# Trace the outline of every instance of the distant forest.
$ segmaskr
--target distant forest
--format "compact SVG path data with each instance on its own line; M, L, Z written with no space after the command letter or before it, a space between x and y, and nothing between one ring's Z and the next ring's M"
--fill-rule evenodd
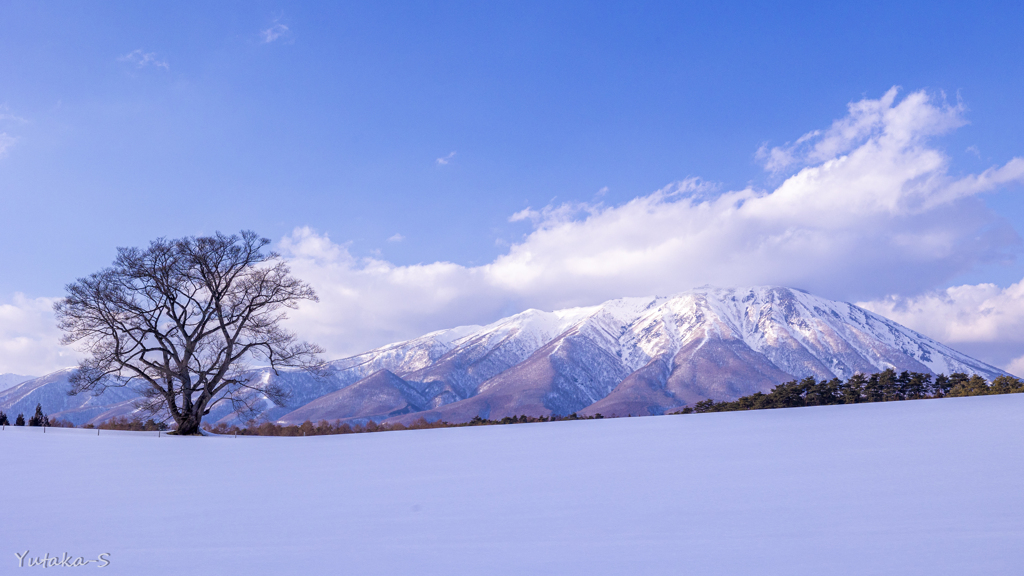
M836 378L818 381L812 377L780 384L767 393L760 392L731 401L703 400L671 414L688 414L897 401L934 398L1024 393L1024 381L1010 376L999 376L990 383L980 376L956 373L934 377L929 374L888 369L871 375L855 374L845 381ZM202 426L208 432L224 435L307 436L440 428L564 421L606 418L600 414L584 417L574 413L566 416L515 416L492 420L475 417L466 423L428 422L423 417L409 425L368 422L354 424L322 420L315 424L309 421L296 425L284 426L271 422L255 423L243 427L220 424ZM150 419L146 421L118 417L96 426L89 424L85 428L144 431L168 430L168 425ZM37 405L35 416L29 419L29 426L73 427L69 422L48 418ZM0 411L0 424L10 425L7 415ZM25 418L19 414L15 425L25 425Z
M898 374L892 368L872 375L855 374L844 382L837 378L819 381L812 377L780 384L766 394L760 392L731 401L714 402L710 399L698 402L694 406L685 408L674 414L685 414L848 404L896 401L920 399L1018 393L1024 392L1024 382L1011 376L999 376L989 384L982 376L959 373L934 377L930 374L903 371Z

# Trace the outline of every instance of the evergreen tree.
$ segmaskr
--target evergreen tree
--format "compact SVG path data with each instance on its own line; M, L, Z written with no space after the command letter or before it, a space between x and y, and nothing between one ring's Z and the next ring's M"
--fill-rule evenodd
M935 397L944 397L949 391L952 388L953 384L945 374L939 374L936 378L932 387L932 395Z
M1024 382L1012 376L999 376L992 381L990 388L990 392L993 394L1000 394L1019 393L1024 392Z
M965 385L969 381L969 377L966 373L958 372L956 373L952 373L949 377L949 391L959 385Z
M694 412L699 413L703 413L710 412L714 411L715 403L712 399L705 399L707 400L700 401L696 403L693 408Z
M48 418L42 411L41 404L37 403L37 406L35 410L35 414L29 419L28 426L48 426L49 424Z
M19 414L16 419L15 424L17 426L25 426L25 422L24 415L19 413Z
M896 390L899 400L904 400L908 398L910 391L912 376L909 371L902 371L896 378Z
M2 411L0 411L0 425L10 425L10 423L7 415Z
M805 405L810 406L828 405L833 403L832 395L829 389L828 382L824 380L819 383L815 382L812 377L801 382L801 384L808 382L804 396Z
M856 373L850 377L844 385L841 391L844 404L852 404L861 402L867 382L867 379L860 373Z
M885 398L885 394L880 381L880 374L873 374L865 381L863 389L864 400L869 403L874 402L882 402Z
M911 399L917 399L925 397L928 393L931 386L931 374L915 373L910 374L909 380L905 390L905 397Z
M948 396L953 397L974 396L991 394L991 391L986 381L980 376L974 375L964 380L960 381L949 391Z
M890 401L903 400L900 390L901 386L898 380L898 377L894 369L890 368L883 371L877 375L878 391L882 401Z

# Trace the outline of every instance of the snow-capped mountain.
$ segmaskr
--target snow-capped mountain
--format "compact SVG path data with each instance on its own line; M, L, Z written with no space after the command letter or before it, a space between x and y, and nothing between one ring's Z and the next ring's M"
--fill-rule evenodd
M514 415L580 414L637 415L662 413L707 398L723 400L767 390L780 383L809 376L825 379L892 368L919 372L980 374L988 380L1005 373L885 318L851 304L828 300L791 288L763 287L728 289L705 287L668 297L622 298L594 306L547 312L532 309L485 326L467 326L439 331L330 363L330 375L321 379L300 371L253 370L253 378L275 379L293 393L287 407L268 404L264 417L284 423L321 420L393 420L407 422L423 417L458 422L477 416L494 419ZM68 375L62 371L0 392L0 410L41 402L47 412L79 423L132 412L131 399L118 394L80 397L72 403L56 398ZM207 421L234 422L237 418L226 404L213 407Z
M34 414L36 405L40 404L48 415L70 421L77 425L93 422L102 422L114 417L130 413L134 409L133 402L139 395L129 388L111 388L97 397L88 392L70 397L67 393L71 387L69 379L75 368L65 368L44 376L25 381L0 392L0 409L8 414L12 422L18 414L23 414L27 418Z
M21 375L10 373L0 374L0 391L5 390L13 386L34 378L35 377Z
M990 379L1005 373L885 318L850 304L832 301L789 288L771 287L724 289L706 287L668 297L616 299L597 306L549 312L529 310L483 327L472 326L440 331L333 363L340 380L371 376L374 394L338 391L279 419L283 422L343 418L393 418L406 422L422 417L460 422L478 416L493 418L521 414L601 413L607 415L659 413L707 398L723 400L765 390L796 377L847 378L856 372L869 373L889 368L931 373L974 372Z

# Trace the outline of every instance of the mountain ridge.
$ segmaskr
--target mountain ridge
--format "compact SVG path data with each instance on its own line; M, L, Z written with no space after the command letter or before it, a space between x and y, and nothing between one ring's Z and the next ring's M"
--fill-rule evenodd
M731 400L800 377L847 378L856 372L869 373L891 368L918 372L979 374L990 380L1006 373L883 317L849 303L833 301L795 289L771 286L720 288L706 286L665 297L630 297L611 300L598 305L545 312L532 308L484 326L462 326L433 332L328 363L328 376L319 379L301 371L254 369L252 378L273 379L292 393L288 407L268 402L263 418L285 424L318 419L359 421L387 419L406 423L418 419L458 421L519 415L581 414L634 415L663 413L704 399ZM69 369L0 390L0 409L22 409L44 399L61 409L53 413L77 423L133 413L132 398L119 394L70 400L56 398L70 373ZM231 423L239 421L226 402L213 406L206 421Z

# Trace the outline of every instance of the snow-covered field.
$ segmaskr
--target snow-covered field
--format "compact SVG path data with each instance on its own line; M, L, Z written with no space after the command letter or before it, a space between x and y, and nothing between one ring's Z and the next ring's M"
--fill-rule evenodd
M19 567L16 554L96 557L109 554L103 574L159 575L438 574L830 574L967 575L1021 574L1024 557L1024 394L862 405L298 438L179 438L144 434L10 427L0 433L0 574L30 574L41 570Z

